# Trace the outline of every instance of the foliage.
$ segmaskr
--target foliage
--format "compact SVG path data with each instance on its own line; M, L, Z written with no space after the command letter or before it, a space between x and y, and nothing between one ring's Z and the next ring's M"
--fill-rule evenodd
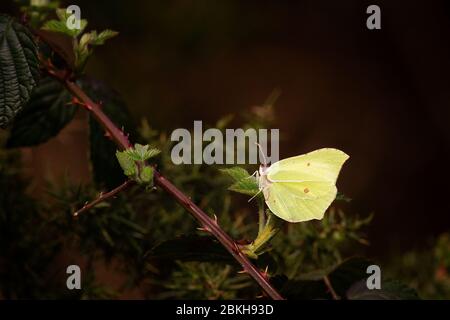
M6 127L28 101L32 90L36 85L37 80L39 76L39 70L37 52L37 46L29 30L19 23L13 18L6 15L0 14L0 112L0 128Z
M407 282L410 286L419 292L421 297L427 299L449 299L450 295L450 235L448 232L442 234L438 237L430 242L428 248L421 248L390 257L388 266L389 266L388 272L393 277L402 279Z
M45 142L49 139L55 136L72 120L77 107L70 105L71 97L61 84L51 78L47 77L41 79L37 86L32 93L31 99L13 121L7 146L12 148L17 147L34 146Z

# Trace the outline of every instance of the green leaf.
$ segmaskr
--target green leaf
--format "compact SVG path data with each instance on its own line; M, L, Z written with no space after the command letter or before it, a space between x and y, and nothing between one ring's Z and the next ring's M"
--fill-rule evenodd
M17 114L28 101L39 77L39 62L37 54L37 46L31 34L27 28L16 22L13 18L0 13L0 127L4 128L12 121Z
M134 147L134 148L127 149L125 152L127 153L130 158L136 161L145 161L153 157L154 157L160 153L160 150L156 149L157 148L152 148L151 149L149 145L143 145L136 143Z
M153 148L149 149L150 147L147 145L135 144L134 148L130 148L124 151L117 151L116 156L125 174L126 175L140 184L145 184L150 187L153 183L153 168L145 164L145 161L155 156L161 152L157 149Z
M67 21L72 14L67 13L66 8L60 8L56 10L57 17L58 15L59 20L50 20L45 23L42 29L45 30L65 34L71 37L76 37L82 33L88 24L87 20L83 19L80 20L80 29L73 28L75 29L70 29L67 25Z
M96 45L96 46L104 44L106 40L110 39L118 35L119 33L115 31L107 29L103 31L100 34L94 38L96 39L90 42L91 45Z
M94 180L98 186L110 189L114 188L124 182L123 170L116 159L116 145L105 135L105 131L101 125L90 115L90 154L92 165ZM137 135L133 121L124 102L116 92L102 82L97 80L87 78L83 78L81 82L82 87L95 102L101 103L103 112L111 119L118 128L123 128L124 133L130 135L130 140L135 140Z
M233 168L220 169L221 172L228 175L235 181L240 181L249 177L250 176L248 172L248 171L241 167L231 167Z
M240 167L232 167L234 168L221 169L220 171L230 176L235 182L235 183L231 185L228 189L232 191L252 196L258 193L259 191L258 183L254 177L249 175L249 173L244 169Z
M351 300L418 300L419 296L415 290L400 282L396 280L388 280L381 283L381 289L375 289L369 290L367 287L366 280L361 280L353 285L347 292L347 298Z
M71 99L70 95L59 82L48 77L42 79L33 91L29 102L17 116L13 122L10 134L7 143L7 147L11 148L37 145L45 142L59 133L73 118L77 107L70 104Z
M125 175L130 177L135 175L137 170L135 161L129 157L127 153L124 151L116 151L116 156L121 167L124 172Z
M141 171L139 175L139 180L138 182L142 184L152 185L153 183L153 168L149 166L144 166Z
M188 261L219 261L223 262L234 263L234 260L228 252L213 238L208 236L190 235L185 235L160 243L149 251L146 255L147 258L152 259L162 259Z
M85 20L80 20L80 29L69 29L67 26L67 22L63 21L54 20L50 20L46 22L42 28L43 30L60 33L67 35L71 37L75 37L79 35L87 25L87 21Z

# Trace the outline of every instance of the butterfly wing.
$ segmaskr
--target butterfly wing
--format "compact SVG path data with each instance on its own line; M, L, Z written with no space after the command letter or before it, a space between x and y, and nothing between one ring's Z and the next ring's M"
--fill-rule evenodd
M322 219L325 212L336 196L337 190L335 186L330 184L320 183L309 184L301 183L292 183L273 183L264 190L264 195L269 209L277 216L289 222L300 222L315 219ZM309 192L305 194L305 188ZM313 191L316 194L321 195L313 195Z
M282 160L272 165L268 171L267 176L269 183L263 189L267 205L273 213L281 218L290 222L297 222L306 221L314 219L322 219L325 212L336 196L337 190L335 185L336 180L344 162L348 159L348 155L337 149L326 148L311 152L307 154Z

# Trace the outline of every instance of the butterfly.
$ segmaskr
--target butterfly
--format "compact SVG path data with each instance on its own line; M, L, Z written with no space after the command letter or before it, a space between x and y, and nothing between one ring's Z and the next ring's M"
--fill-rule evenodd
M322 219L326 210L334 200L337 194L336 181L342 166L349 157L346 153L337 149L329 148L323 148L303 155L287 158L279 161L269 166L265 163L261 164L256 176L258 183L260 192L262 191L267 205L272 212L280 218L289 222L301 222L316 219Z

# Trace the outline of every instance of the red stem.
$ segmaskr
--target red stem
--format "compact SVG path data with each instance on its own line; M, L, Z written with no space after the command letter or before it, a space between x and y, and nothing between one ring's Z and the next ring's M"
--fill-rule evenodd
M74 215L72 216L76 217L80 214L94 207L98 204L111 198L115 196L119 193L127 189L136 183L132 180L128 180L122 184L114 189L106 193L101 193L99 197L91 202L85 204L82 208L72 214Z
M155 185L159 186L177 200L177 202L187 210L202 225L203 229L214 235L217 239L238 262L243 268L245 272L249 274L272 299L277 300L284 299L270 283L265 273L257 269L230 236L222 230L215 220L210 218L207 214L196 205L159 172L155 170L154 177ZM132 147L132 145L125 134L119 129L114 124L102 110L99 104L93 102L87 94L75 83L69 79L65 74L49 70L49 74L61 81L72 94L83 103L83 104L103 127L119 148L124 149Z

